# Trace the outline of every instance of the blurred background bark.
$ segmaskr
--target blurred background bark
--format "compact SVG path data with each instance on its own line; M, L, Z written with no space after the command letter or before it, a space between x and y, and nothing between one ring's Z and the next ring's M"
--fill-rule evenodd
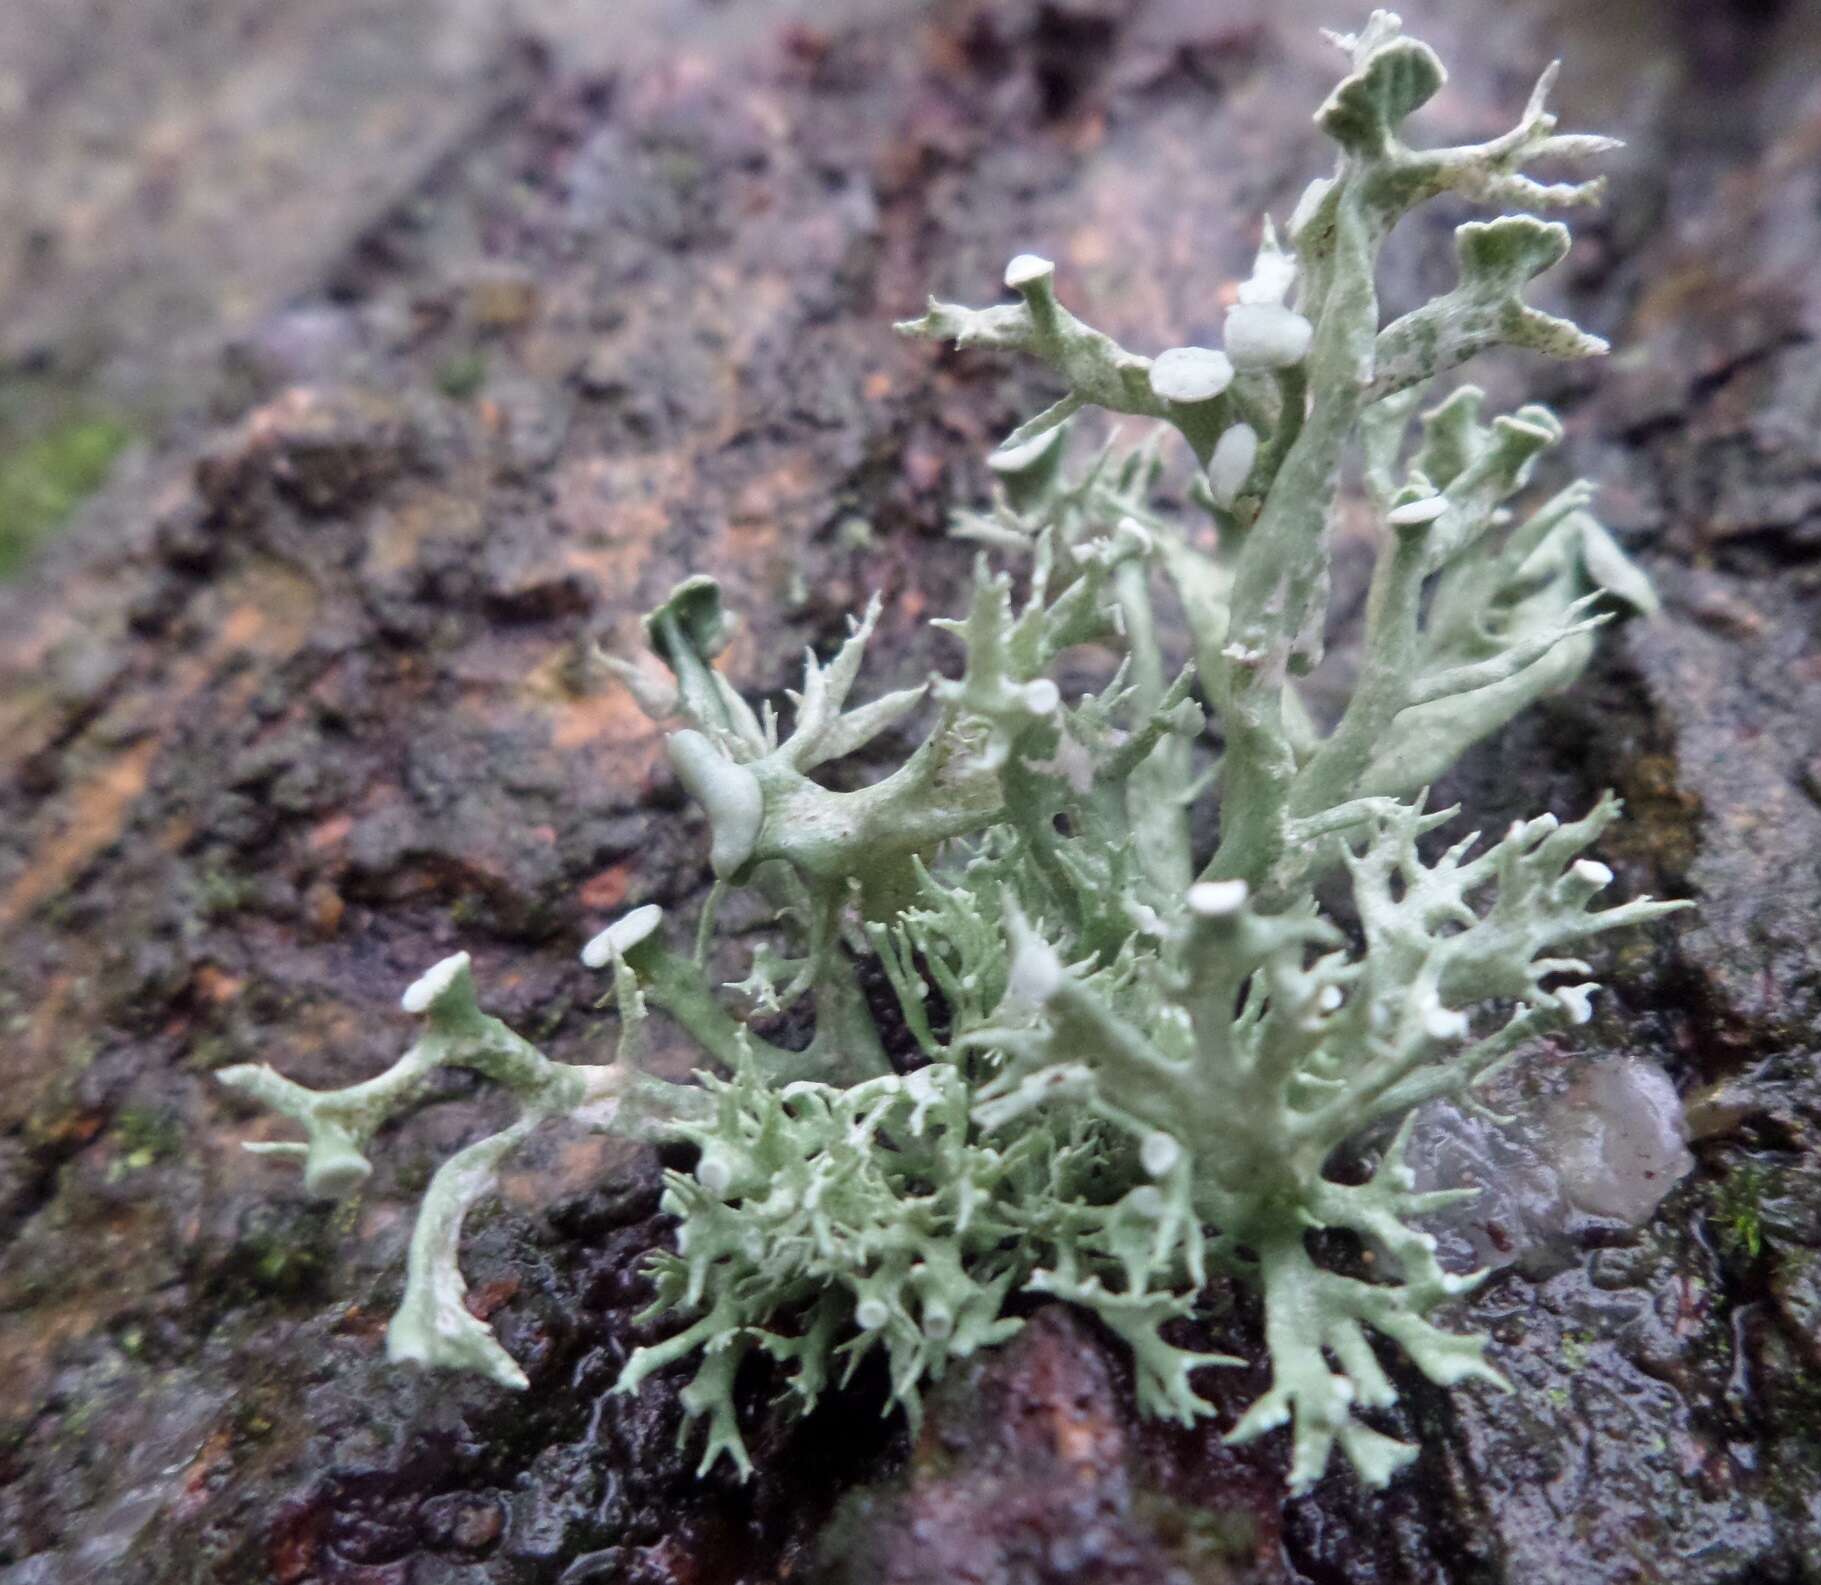
M1452 780L1476 825L1623 792L1633 819L1607 855L1629 888L1697 896L1695 921L1622 948L1582 1052L1657 1059L1693 1104L1699 1165L1642 1230L1590 1223L1567 1258L1492 1281L1463 1308L1519 1391L1446 1395L1399 1376L1422 1462L1384 1495L1333 1474L1306 1500L1280 1502L1282 1450L1137 1423L1120 1352L1057 1308L939 1397L915 1446L866 1377L805 1425L783 1419L751 1383L752 1485L693 1477L670 1382L608 1396L646 1297L638 1261L664 1231L653 1155L559 1134L533 1153L470 1241L474 1296L534 1378L528 1394L387 1369L378 1348L423 1176L490 1113L486 1094L453 1077L386 1144L358 1205L324 1210L239 1144L272 1131L209 1081L226 1062L265 1059L309 1083L346 1083L388 1062L407 1036L394 999L426 962L468 948L491 1006L563 1058L596 1055L606 1029L574 949L613 910L701 893L704 845L642 717L585 662L686 570L714 570L748 620L727 664L742 687L770 691L876 587L887 596L872 681L894 687L948 658L924 621L955 608L971 557L942 537L947 509L983 493L982 452L1045 394L1031 370L899 344L887 327L931 291L982 302L1015 251L1053 255L1068 302L1138 347L1207 339L1258 232L1328 160L1308 120L1336 64L1315 30L1364 20L1318 0L944 0L813 5L699 0L15 0L0 10L0 544L25 563L0 598L0 1581L299 1581L1233 1581L1811 1582L1821 1578L1821 864L1821 7L1798 0L1421 0L1402 9L1454 72L1424 120L1438 141L1500 130L1555 54L1564 124L1629 139L1552 290L1619 350L1599 367L1475 370L1499 397L1555 401L1609 523L1657 576L1667 610L1610 638L1590 676L1477 754ZM1447 283L1449 211L1392 249L1389 309ZM1209 1323L1221 1346L1258 1356L1244 1315Z

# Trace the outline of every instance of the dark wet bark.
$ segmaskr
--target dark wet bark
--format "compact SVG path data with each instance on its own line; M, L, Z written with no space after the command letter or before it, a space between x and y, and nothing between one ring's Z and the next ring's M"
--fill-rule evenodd
M1338 1472L1296 1504L1279 1501L1282 1450L1136 1423L1120 1353L1059 1311L939 1396L914 1446L864 1377L806 1425L780 1418L755 1378L748 1422L760 1474L744 1489L676 1450L675 1382L607 1395L647 1297L639 1256L663 1234L651 1153L560 1136L526 1159L502 1208L476 1219L467 1270L532 1390L389 1370L379 1350L424 1174L493 1113L460 1077L387 1139L359 1205L327 1211L239 1144L270 1128L209 1081L218 1066L261 1059L319 1085L376 1071L406 1039L397 992L439 954L470 949L489 1005L565 1059L585 1058L607 1034L575 947L612 910L701 893L705 846L642 716L584 660L687 570L713 570L749 620L728 661L741 685L771 690L875 588L887 597L872 676L883 689L945 658L923 619L954 609L970 555L941 536L947 507L981 490L980 453L1046 393L1029 371L898 343L887 327L931 290L979 301L1021 247L1057 257L1071 303L1135 346L1206 339L1256 233L1325 160L1307 116L1332 72L1314 24L1358 22L1328 6L953 2L844 21L666 11L684 43L604 74L558 33L539 61L506 45L452 85L440 132L390 174L383 214L340 204L334 246L290 252L246 325L199 308L185 336L236 343L187 384L163 443L0 607L0 1581L837 1581L1814 1582L1821 1571L1821 267L1821 102L1809 88L1821 22L1812 6L1409 4L1455 73L1431 123L1449 137L1502 127L1548 56L1565 55L1564 119L1628 137L1605 213L1581 223L1564 295L1621 353L1600 367L1488 370L1494 390L1557 401L1606 519L1658 577L1666 612L1610 640L1591 674L1463 765L1450 788L1483 825L1621 790L1632 821L1606 845L1624 888L1695 895L1700 915L1617 948L1584 1050L1651 1054L1703 1105L1699 1165L1642 1231L1588 1227L1580 1255L1549 1275L1505 1273L1466 1307L1518 1392L1408 1390L1391 1428L1423 1442L1419 1465L1378 1496ZM1392 312L1446 273L1442 216L1397 250ZM44 296L5 299L55 349L71 334ZM1256 1327L1242 1309L1219 1324L1221 1344L1256 1358ZM283 221L249 193L249 226Z

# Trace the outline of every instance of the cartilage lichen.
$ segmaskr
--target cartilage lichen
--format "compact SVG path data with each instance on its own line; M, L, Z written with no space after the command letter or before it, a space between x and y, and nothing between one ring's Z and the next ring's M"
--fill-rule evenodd
M711 910L729 887L755 890L777 923L737 986L710 982L704 926L683 949L655 906L608 925L582 954L612 979L623 1045L603 1066L557 1065L478 1008L465 954L435 966L404 995L426 1033L393 1070L347 1090L313 1093L254 1065L221 1076L302 1123L306 1183L327 1195L359 1187L371 1137L437 1063L475 1067L517 1095L520 1119L447 1161L426 1193L389 1353L525 1385L520 1368L462 1302L460 1221L508 1151L547 1116L698 1147L694 1172L670 1172L664 1202L678 1235L650 1266L675 1335L632 1356L620 1385L693 1360L684 1408L708 1424L704 1463L747 1465L732 1389L744 1359L763 1354L804 1407L870 1352L884 1356L893 1399L914 1416L923 1384L1020 1325L1015 1295L1048 1294L1091 1310L1132 1350L1140 1407L1184 1422L1212 1412L1193 1376L1229 1358L1185 1351L1165 1336L1216 1274L1259 1291L1273 1383L1229 1431L1235 1442L1291 1427L1290 1487L1306 1489L1338 1445L1364 1480L1380 1485L1414 1453L1368 1421L1396 1396L1373 1339L1394 1343L1433 1382L1499 1381L1482 1345L1429 1319L1482 1275L1444 1270L1418 1218L1470 1190L1418 1191L1403 1152L1414 1108L1467 1091L1539 1036L1589 1020L1587 938L1681 906L1645 900L1596 908L1612 873L1582 854L1619 812L1611 797L1571 824L1542 813L1480 850L1475 836L1438 851L1424 789L1470 746L1582 670L1600 623L1653 597L1574 483L1526 511L1515 504L1562 427L1537 405L1488 419L1474 387L1433 388L1466 359L1501 345L1582 358L1605 344L1521 296L1570 246L1566 227L1521 212L1459 226L1455 288L1381 325L1375 259L1399 217L1438 195L1536 210L1591 202L1599 184L1533 180L1528 166L1597 156L1611 140L1555 133L1547 71L1514 129L1475 147L1413 148L1402 125L1444 82L1437 56L1379 11L1358 36L1336 37L1347 73L1316 115L1340 157L1263 244L1225 319L1224 345L1135 355L1064 308L1050 262L1020 254L1004 274L1013 302L977 310L934 301L904 333L1045 361L1066 392L994 452L991 509L958 514L956 532L985 546L967 613L942 626L964 649L960 673L850 707L878 601L826 664L810 656L787 733L714 667L730 624L712 580L689 579L645 623L674 687L616 663L651 714L671 721L670 762L710 823ZM1329 524L1351 447L1380 533L1354 679L1344 710L1320 720L1298 681L1320 662L1329 618ZM1155 443L1067 463L1069 421L1092 406L1177 432L1195 461L1188 499L1167 508ZM637 1031L656 1007L701 1045L700 1083L667 1084L633 1065ZM920 716L928 728L902 765L857 790L831 791L814 773ZM918 1056L895 1068L857 976L868 957L884 971ZM768 1044L741 1017L807 1002L815 1033L800 1051ZM1104 687L1066 699L1058 663L1086 647L1118 658ZM1369 1279L1325 1266L1310 1234L1349 1232L1375 1255ZM1316 902L1327 881L1351 890L1344 922ZM1155 600L1167 587L1182 621L1166 627Z

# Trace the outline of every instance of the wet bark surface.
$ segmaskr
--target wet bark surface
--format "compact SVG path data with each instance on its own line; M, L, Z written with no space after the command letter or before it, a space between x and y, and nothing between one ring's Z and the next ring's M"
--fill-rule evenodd
M871 677L895 687L952 658L925 619L956 609L972 555L942 533L948 508L983 493L982 452L1047 393L1030 370L899 343L888 327L930 292L985 301L1014 251L1049 253L1071 306L1140 348L1207 339L1257 233L1327 161L1307 116L1333 75L1314 26L1358 22L1317 4L954 3L853 15L654 5L629 57L556 5L540 52L503 30L419 89L442 117L421 143L345 134L378 174L351 198L327 160L286 178L336 223L328 245L246 247L235 315L194 296L183 391L153 447L0 607L0 1581L289 1582L1234 1581L1815 1582L1821 1571L1821 537L1821 101L1810 88L1821 19L1812 5L1405 6L1454 71L1428 122L1439 139L1498 131L1550 54L1565 55L1564 120L1630 141L1555 290L1620 352L1599 366L1487 369L1495 395L1555 401L1608 522L1658 579L1666 611L1609 637L1589 676L1474 755L1445 789L1483 826L1621 791L1631 818L1604 846L1624 889L1697 897L1700 912L1614 948L1600 1016L1544 1068L1624 1053L1661 1061L1694 1107L1697 1166L1641 1230L1590 1222L1551 1267L1506 1270L1461 1308L1517 1391L1441 1393L1390 1359L1405 1398L1388 1427L1422 1444L1418 1465L1379 1495L1337 1469L1306 1499L1282 1501L1283 1446L1219 1440L1263 1368L1211 1378L1224 1418L1191 1433L1138 1422L1119 1350L1058 1308L938 1393L914 1442L864 1375L806 1423L785 1419L751 1383L752 1483L695 1474L670 1379L610 1394L649 1295L640 1258L665 1236L654 1153L558 1131L527 1153L468 1241L473 1298L533 1379L528 1393L386 1367L380 1350L417 1194L432 1167L500 1114L462 1074L382 1140L359 1202L326 1209L240 1144L281 1132L210 1081L219 1066L258 1059L321 1086L377 1072L409 1038L397 993L436 957L469 949L488 1005L562 1059L589 1060L613 1034L575 949L613 911L702 894L705 842L642 715L589 661L687 570L712 570L747 619L726 665L755 694L788 685L802 644L827 642L873 589L886 598ZM53 287L1 276L12 352L36 357L101 324L93 367L159 369L160 339L82 309L117 291L105 273ZM1388 308L1446 282L1448 214L1397 244ZM245 202L239 234L283 214L223 163L217 203ZM1218 1345L1258 1361L1257 1320L1240 1305L1209 1323Z

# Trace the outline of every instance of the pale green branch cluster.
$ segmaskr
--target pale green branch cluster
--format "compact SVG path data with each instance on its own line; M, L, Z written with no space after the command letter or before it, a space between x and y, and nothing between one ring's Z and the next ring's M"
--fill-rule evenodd
M1598 183L1537 180L1533 162L1585 160L1611 141L1556 134L1544 77L1512 131L1470 148L1413 148L1402 125L1444 81L1436 56L1384 12L1339 44L1350 66L1316 117L1340 151L1236 289L1220 345L1136 355L1062 306L1049 262L1021 254L1004 274L1016 301L979 310L936 302L904 332L1043 360L1065 393L994 451L991 509L958 513L955 530L1015 567L978 566L966 615L940 624L963 649L959 674L851 705L878 599L827 662L808 655L787 733L716 668L730 625L712 579L689 579L646 622L671 684L613 663L668 734L674 772L707 817L713 890L685 950L657 907L638 908L591 940L583 961L609 974L623 1043L605 1067L554 1065L475 1006L465 956L438 966L405 996L427 1033L389 1073L346 1090L313 1093L256 1066L223 1077L303 1125L307 1186L346 1194L367 1175L366 1144L438 1063L476 1067L515 1093L519 1120L445 1163L425 1198L391 1356L525 1379L463 1297L456 1247L463 1215L518 1140L549 1115L697 1147L696 1167L666 1181L677 1241L650 1268L676 1334L632 1356L621 1386L694 1359L683 1407L709 1424L705 1458L748 1466L733 1391L744 1362L762 1357L800 1407L877 1351L906 1410L950 1363L1010 1334L1033 1295L1086 1307L1131 1348L1140 1407L1185 1421L1213 1412L1191 1376L1230 1359L1184 1348L1172 1334L1215 1276L1261 1292L1273 1384L1230 1431L1237 1442L1289 1424L1293 1489L1319 1477L1336 1443L1365 1481L1382 1484L1414 1451L1369 1421L1397 1397L1373 1340L1394 1344L1433 1382L1500 1381L1476 1340L1429 1319L1482 1275L1444 1271L1420 1219L1467 1191L1418 1192L1404 1153L1415 1108L1469 1090L1535 1040L1591 1017L1587 938L1680 905L1594 906L1612 874L1582 853L1619 812L1610 797L1572 825L1543 814L1476 853L1477 837L1437 851L1424 789L1475 743L1582 670L1601 622L1655 606L1648 584L1591 514L1584 483L1526 506L1532 471L1563 431L1541 406L1487 419L1473 386L1433 393L1435 379L1498 345L1575 358L1605 345L1521 295L1569 246L1565 226L1518 213L1458 228L1459 284L1411 313L1381 325L1374 274L1379 248L1402 215L1439 194L1540 209L1590 201ZM1333 719L1320 719L1302 689L1327 639L1330 520L1352 457L1380 534L1350 695ZM1166 507L1155 441L1066 465L1071 421L1089 407L1155 421L1186 441L1194 472L1186 503ZM741 982L717 986L708 968L716 907L729 888L751 888L777 922ZM654 1009L689 1032L711 1066L694 1085L665 1084L634 1067L638 1033ZM837 792L817 772L919 724L917 745L877 781ZM895 1066L861 988L869 960L885 975L917 1055ZM1324 1266L1309 1235L1345 1230L1374 1257L1369 1278ZM807 1000L814 1035L802 1050L764 1040L753 1021ZM1065 698L1055 674L1088 652L1110 657L1099 688ZM1212 850L1196 849L1192 807L1217 804ZM1317 906L1323 880L1351 890L1344 921Z

